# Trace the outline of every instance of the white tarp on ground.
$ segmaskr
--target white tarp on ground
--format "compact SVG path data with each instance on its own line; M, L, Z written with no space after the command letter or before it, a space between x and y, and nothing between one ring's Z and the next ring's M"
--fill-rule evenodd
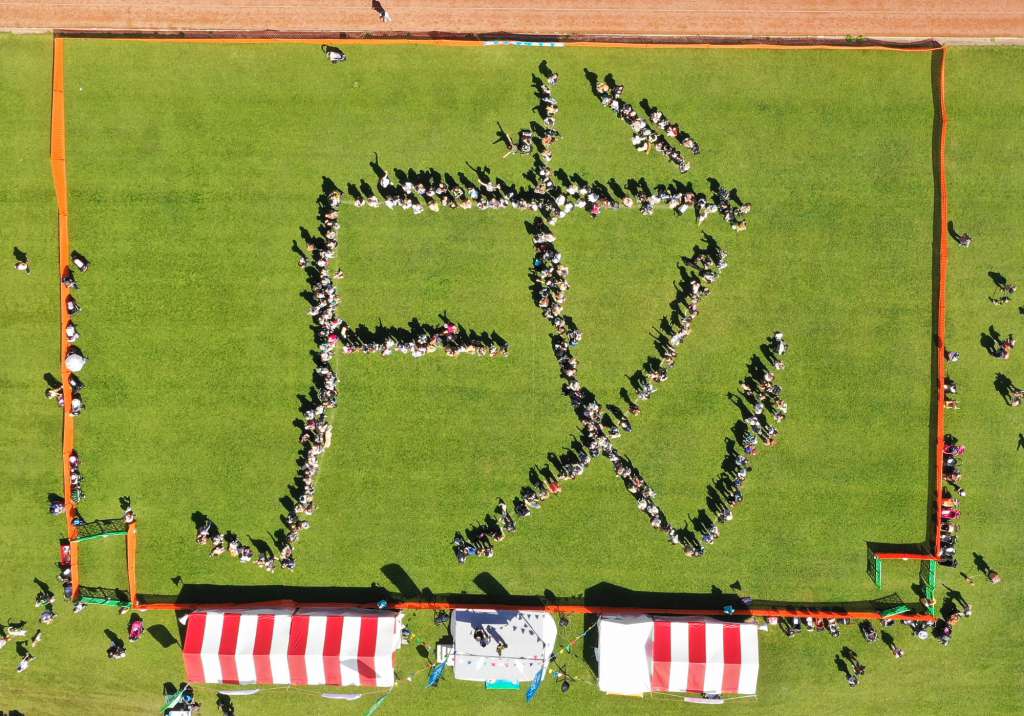
M599 687L605 692L634 695L654 691L755 694L759 669L758 629L755 623L734 623L702 618L603 617L599 623Z
M532 611L455 610L452 616L452 632L454 640L454 675L457 680L480 681L504 680L520 682L532 680L538 671L546 666L554 648L558 629L552 616L546 612ZM472 636L477 629L483 629L490 637L490 642L485 648ZM499 643L504 645L500 657L498 653Z

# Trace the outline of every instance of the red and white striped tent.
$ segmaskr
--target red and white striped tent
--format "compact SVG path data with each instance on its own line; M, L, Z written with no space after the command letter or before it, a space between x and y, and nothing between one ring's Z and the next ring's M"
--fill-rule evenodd
M402 621L400 612L380 610L341 610L239 609L223 611L196 611L188 615L183 653L188 681L197 683L329 685L388 687L394 685L394 653L401 644Z
M603 617L599 624L599 686L604 692L634 695L654 691L755 694L759 667L758 626L752 623L735 623L699 618L654 618L644 617Z

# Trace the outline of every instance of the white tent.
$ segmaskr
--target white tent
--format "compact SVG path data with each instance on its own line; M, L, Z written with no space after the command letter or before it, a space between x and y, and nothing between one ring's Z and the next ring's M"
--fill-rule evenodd
M651 643L653 631L653 623L649 616L633 617L602 617L599 621L598 631L599 647L599 689L607 693L630 695L641 695L651 691Z
M704 618L641 617L602 617L599 623L599 689L609 693L636 695L653 691L755 694L759 667L758 630L756 624L727 622Z
M549 613L537 611L454 610L452 617L452 632L454 640L454 674L456 679L472 681L509 681L520 682L532 680L540 669L545 668L553 651L557 634L555 621ZM488 646L483 646L473 637L476 630L482 630L489 638Z

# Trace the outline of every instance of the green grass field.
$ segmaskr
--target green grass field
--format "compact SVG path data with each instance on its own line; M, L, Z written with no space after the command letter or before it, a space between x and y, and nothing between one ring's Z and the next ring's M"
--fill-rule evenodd
M346 65L330 66L313 48L67 41L66 86L72 244L94 262L80 289L87 409L77 424L87 483L86 517L112 517L120 495L131 495L140 520L139 579L142 592L175 594L178 585L419 588L438 592L601 597L616 588L702 595L738 580L756 598L833 602L877 595L864 573L865 541L914 542L923 539L928 488L931 310L933 285L932 62L929 54L675 50L354 48ZM411 213L346 207L341 216L342 315L351 323L397 325L446 313L469 328L498 331L512 346L508 360L338 356L342 400L319 482L319 511L299 545L297 572L269 575L247 565L209 559L193 542L192 512L201 511L246 539L270 540L294 466L298 395L308 390L310 338L292 242L316 225L316 198L324 175L341 185L372 178L374 152L384 166L471 173L467 163L519 182L527 160L500 157L495 121L510 131L533 119L530 75L544 58L559 72L560 132L554 165L596 179L669 181L669 165L631 151L627 129L592 97L582 71L613 72L633 102L647 96L702 142L690 179L700 188L716 176L754 205L750 231L737 237L715 216L702 227L727 246L730 266L706 303L672 375L619 444L645 473L673 522L699 510L737 412L726 398L768 332L783 329L793 349L781 378L791 410L778 446L757 461L735 519L701 561L686 560L644 523L606 463L599 462L500 545L495 559L457 565L446 543L526 482L527 470L567 444L576 422L559 384L545 325L531 302L527 272L533 254L520 211ZM1024 180L1019 134L1002 129L1024 109L1024 94L1011 83L1024 67L1021 51L953 49L948 59L950 214L978 240L950 257L948 341L965 356L952 372L963 388L962 408L947 424L969 445L962 568L979 552L1007 578L1003 585L967 587L954 569L940 572L940 581L967 592L977 611L946 651L894 631L908 658L897 663L880 647L864 651L870 676L852 693L831 663L840 643L823 637L763 637L760 697L741 707L807 714L826 698L841 712L1021 711L1016 636L1003 634L1021 600L1013 532L1021 518L1014 415L991 386L996 370L1024 380L985 354L978 337L990 324L1012 333L1017 307L988 304L989 270L1017 279L1023 222L1012 201ZM20 69L1 80L0 145L10 179L0 207L5 244L29 251L35 271L0 279L4 352L0 466L12 485L3 565L13 584L0 599L10 618L31 618L32 576L51 581L61 523L44 515L45 493L59 488L59 414L41 398L43 372L57 370L56 227L48 161L50 38L4 38L0 48ZM691 220L622 212L593 220L576 214L558 225L559 246L572 273L567 308L585 332L577 353L582 381L608 403L653 350L651 335L675 294L676 264L702 236ZM106 662L104 628L123 633L125 619L98 607L72 617L65 607L28 673L15 676L13 647L0 660L0 707L34 713L155 711L162 683L182 678L180 648L147 638L124 662ZM423 659L407 648L398 657L403 681L383 708L413 713L501 712L522 708L521 694L496 696L454 681L425 694ZM562 713L657 711L671 703L601 698L577 648L566 667L582 681L564 698L550 684L531 708ZM307 690L272 690L238 706L244 713L361 712L371 703L329 704ZM123 542L83 544L82 583L123 587ZM917 564L887 564L886 589L911 599ZM430 645L438 635L427 615L412 615L411 627ZM172 614L146 617L178 636ZM1007 187L990 190L994 166ZM930 686L944 672L949 692Z

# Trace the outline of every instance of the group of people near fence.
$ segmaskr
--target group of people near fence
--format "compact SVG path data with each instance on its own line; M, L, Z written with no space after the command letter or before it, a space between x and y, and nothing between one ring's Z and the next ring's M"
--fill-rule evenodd
M940 528L940 565L951 567L959 566L956 558L957 534L959 530L958 520L961 514L959 500L967 494L962 485L962 477L961 466L966 447L953 435L945 434L943 441L943 473L946 483L942 491L939 508Z
M299 466L296 478L289 495L283 499L292 507L282 518L285 527L274 537L279 551L277 557L268 549L255 550L230 532L222 533L207 519L198 528L196 540L200 544L211 544L211 557L226 553L244 563L252 562L271 573L278 564L284 569L295 570L294 546L304 530L310 527L309 517L316 511L315 491L321 456L331 447L333 429L329 421L328 410L336 407L338 398L338 380L332 364L337 346L342 342L341 334L344 323L337 313L339 302L335 281L344 277L343 271L332 271L331 264L336 255L340 225L338 217L342 196L340 191L332 188L324 192L319 199L319 237L308 237L305 253L300 252L299 266L306 271L310 292L310 315L313 322L314 344L314 365L311 389L301 408L301 421Z
M82 307L71 292L80 288L70 265L63 269L61 281L67 292L64 304L67 317L64 328L68 346L64 356L65 366L69 365L71 360L79 361L82 366L86 361L80 349L75 344L81 336L73 317L82 311ZM78 377L75 371L67 367L70 396L66 396L63 384L48 388L45 394L48 399L53 399L72 416L78 416L85 410L85 404L81 394L84 384ZM72 265L82 272L86 272L91 265L85 257L76 253L71 256Z
M45 583L36 580L39 590L34 599L34 606L39 612L37 620L40 626L35 631L32 637L18 643L18 648L21 658L17 667L17 672L24 672L36 658L29 650L38 647L43 638L43 627L53 624L57 617L55 609L56 596ZM25 621L10 622L0 627L0 649L5 648L13 638L28 636L28 626ZM62 557L58 577L62 584L65 599L70 599L72 595L70 574L71 564ZM74 613L80 613L84 608L84 602L75 602Z
M76 343L81 337L73 318L81 310L81 306L70 292L80 287L70 266L65 266L61 280L67 292L65 307L68 317L65 323L65 334L67 345L64 357L64 369L67 373L67 384L70 389L70 402L66 399L63 380L59 385L48 388L45 394L48 399L52 399L71 416L76 417L83 412L85 405L82 395L84 384L75 372L88 362ZM82 485L82 478L79 468L77 452L72 452L68 459L70 476L70 490L72 522L77 525L83 522L76 505L86 496ZM57 515L64 514L69 508L63 496L51 495L48 501L49 514ZM71 256L72 265L82 272L87 271L90 265L83 255L75 253Z

